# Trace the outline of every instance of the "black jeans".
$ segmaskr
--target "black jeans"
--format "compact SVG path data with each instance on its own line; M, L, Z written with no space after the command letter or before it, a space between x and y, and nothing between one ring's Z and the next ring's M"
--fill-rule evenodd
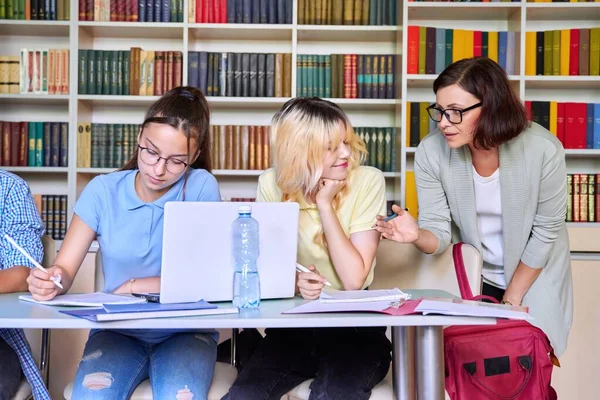
M17 391L19 387L22 375L20 363L17 355L13 349L2 339L0 337L0 400L7 400L11 399Z
M501 302L505 292L505 290L503 289L498 288L492 285L488 284L484 282L483 284L482 291L482 295L486 295L494 298Z
M372 390L386 375L389 369L391 360L391 344L385 335L385 327L378 328L316 328L294 329L267 329L265 337L244 368L228 393L222 400L279 400L284 394L307 379L315 378L310 387L311 391L309 400L333 399L346 400L354 400L369 399Z

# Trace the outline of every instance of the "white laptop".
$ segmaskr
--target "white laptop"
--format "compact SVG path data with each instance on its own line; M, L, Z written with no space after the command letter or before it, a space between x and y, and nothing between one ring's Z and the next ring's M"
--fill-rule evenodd
M293 297L295 292L295 269L297 258L299 204L287 202L253 202L249 203L233 202L169 202L165 204L161 278L160 303L175 303L196 302L202 299L206 301L231 301L233 296L233 280L234 272L232 252L232 223L238 216L239 205L251 205L252 215L259 223L259 232L260 254L258 260L261 294L261 299L288 298Z

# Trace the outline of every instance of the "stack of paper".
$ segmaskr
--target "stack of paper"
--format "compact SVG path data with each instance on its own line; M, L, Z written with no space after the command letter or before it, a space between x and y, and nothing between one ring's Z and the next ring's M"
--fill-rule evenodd
M397 288L392 289L370 290L351 290L345 291L328 289L322 290L319 300L322 303L351 303L374 302L379 302L381 301L391 303L401 302L409 299L410 295L401 291Z
M283 312L289 314L335 312L386 312L387 309L392 308L396 309L406 302L411 296L396 288L387 290L363 290L341 291L327 289L322 291L319 299L301 305L285 312Z
M459 316L486 317L514 319L517 320L531 320L532 318L528 313L528 308L508 305L485 303L477 301L473 301L458 299L436 298L423 298L415 309L415 311L423 313L423 315L431 314L435 314Z

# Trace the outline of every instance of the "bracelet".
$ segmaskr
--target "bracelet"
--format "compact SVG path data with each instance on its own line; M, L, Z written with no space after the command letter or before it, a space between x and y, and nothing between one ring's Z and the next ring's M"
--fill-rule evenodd
M130 279L130 292L132 295L133 291L133 283L137 280L135 279Z
M513 306L513 304L511 302L506 300L502 300L501 304L507 304Z

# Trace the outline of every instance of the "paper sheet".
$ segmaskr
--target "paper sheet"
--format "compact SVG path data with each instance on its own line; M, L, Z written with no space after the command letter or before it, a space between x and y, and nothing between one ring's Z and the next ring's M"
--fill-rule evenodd
M38 304L57 306L91 307L100 307L104 304L131 304L144 303L147 301L143 298L139 298L131 296L119 295L108 293L97 292L93 293L60 295L49 301L37 301L33 299L31 295L23 295L19 296L19 300L21 300Z
M397 288L392 289L368 290L349 290L345 291L341 290L325 289L321 292L319 300L322 303L343 303L376 302L380 301L397 302L410 299L410 295L401 291Z

